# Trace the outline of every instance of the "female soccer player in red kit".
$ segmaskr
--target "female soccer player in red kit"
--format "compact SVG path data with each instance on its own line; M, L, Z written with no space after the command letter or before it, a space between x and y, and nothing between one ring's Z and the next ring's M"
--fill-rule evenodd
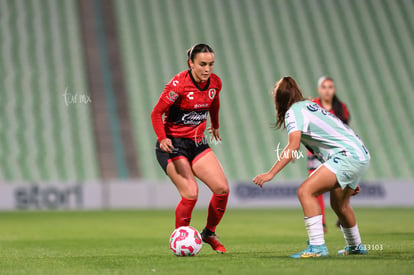
M222 218L226 209L229 193L228 181L218 160L204 138L204 133L206 126L207 115L210 114L211 124L209 131L214 139L220 142L219 125L219 109L220 105L219 96L222 85L220 78L212 72L214 64L214 53L211 47L205 44L197 44L187 51L189 69L178 74L167 84L151 114L152 125L157 136L156 153L157 159L160 165L177 188L181 196L181 200L176 207L175 216L175 227L186 226L190 224L192 212L198 197L198 187L195 176L205 183L213 193L208 210L207 225L201 233L203 241L209 244L217 252L223 253L227 251L215 234L216 227ZM163 122L162 115L165 114Z
M335 84L333 79L327 76L321 76L318 81L318 91L319 97L313 100L317 104L331 113L335 115L345 124L349 124L350 117L349 112L345 104L339 100L336 94L336 89ZM308 169L309 175L313 173L321 164L321 163L312 153L308 151ZM317 198L320 205L324 230L326 233L325 212L325 208L324 204L323 193Z

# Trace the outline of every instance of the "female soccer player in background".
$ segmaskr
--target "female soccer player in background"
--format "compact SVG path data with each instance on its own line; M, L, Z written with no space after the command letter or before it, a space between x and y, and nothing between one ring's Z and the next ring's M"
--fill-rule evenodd
M215 234L216 227L222 218L226 209L229 193L228 183L221 165L204 138L207 116L210 112L211 124L209 131L217 141L221 140L219 132L219 93L222 87L222 83L219 77L212 73L215 59L212 48L205 44L197 44L187 51L189 69L178 74L167 84L152 112L151 116L152 124L158 140L155 149L158 162L179 191L181 199L176 208L175 215L175 227L186 226L190 224L192 212L198 197L198 188L196 177L205 183L213 193L208 210L207 225L201 233L203 241L211 245L214 250L223 254L226 250ZM164 113L164 123L162 117Z
M269 181L285 167L294 157L299 149L301 141L323 164L302 183L297 192L304 214L304 220L309 240L308 248L290 256L294 258L303 258L328 256L328 250L325 244L321 211L317 197L325 192L330 191L331 206L340 220L342 230L347 244L344 250L339 251L339 255L358 254L367 254L367 251L362 243L354 213L350 205L350 197L354 194L362 174L366 169L369 163L370 157L368 150L356 134L343 122L315 103L305 100L295 80L290 77L284 77L275 84L274 95L277 118L276 127L286 127L288 134L288 144L282 153L285 157L278 160L268 172L257 176L253 179L254 183L260 186Z
M348 125L350 118L349 112L345 104L340 101L336 94L336 89L334 81L331 77L323 76L318 79L318 91L319 97L313 100L317 104L331 113L335 115L344 123ZM307 155L308 159L308 171L309 175L313 173L321 164L321 163L309 150ZM324 232L326 233L325 213L325 209L323 195L322 193L321 195L317 197L321 210Z

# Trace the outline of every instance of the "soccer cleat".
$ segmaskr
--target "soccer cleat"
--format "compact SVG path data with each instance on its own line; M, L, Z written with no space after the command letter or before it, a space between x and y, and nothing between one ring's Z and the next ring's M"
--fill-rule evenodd
M338 251L338 255L340 256L353 255L364 255L368 254L368 252L365 246L362 243L356 246L348 246L348 245L343 249Z
M329 256L329 253L327 248L325 244L321 244L323 245L308 245L308 247L304 250L295 254L290 255L291 258L308 258L325 257Z
M223 245L220 241L217 236L214 232L212 232L206 228L200 233L202 238L203 242L207 243L211 246L213 250L219 253L225 253L226 251L225 247Z

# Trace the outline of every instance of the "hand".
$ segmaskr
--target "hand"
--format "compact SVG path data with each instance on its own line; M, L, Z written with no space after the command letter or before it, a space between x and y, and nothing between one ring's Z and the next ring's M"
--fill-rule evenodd
M214 140L213 139L213 137L216 141L220 141L222 140L219 133L219 129L213 128L214 127L209 127L208 130L208 132L212 135L210 141Z
M169 153L172 153L172 151L174 148L172 144L172 143L171 139L167 138L163 139L160 143L160 146L161 150Z
M352 195L353 196L354 196L360 193L361 189L359 185L358 184Z
M258 175L253 179L253 182L261 187L263 187L263 185L264 183L269 181L273 179L273 176L269 173L266 173Z

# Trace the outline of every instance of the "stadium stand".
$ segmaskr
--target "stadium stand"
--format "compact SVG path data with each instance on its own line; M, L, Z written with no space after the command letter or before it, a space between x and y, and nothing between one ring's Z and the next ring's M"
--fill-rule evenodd
M318 1L222 0L139 1L121 0L116 2L123 57L139 155L146 160L141 162L144 178L165 178L153 155L155 138L149 117L151 110L164 86L175 73L186 69L186 49L198 42L209 42L216 52L216 72L223 80L221 119L222 144L212 146L222 163L229 179L250 179L258 172L265 171L276 158L275 150L279 142L284 146L287 133L271 129L274 118L273 104L270 94L275 81L285 75L292 75L298 80L306 96L316 96L316 79L325 73L336 79L339 97L349 106L352 115L351 124L364 140L372 154L372 163L366 177L370 179L406 179L414 177L414 147L411 141L413 134L414 116L411 105L414 101L414 28L414 2L401 0L337 1L324 0ZM278 177L284 179L297 179L306 176L305 161L301 160L292 165Z
M70 181L96 179L98 174L91 126L89 104L80 103L82 95L85 103L88 92L86 88L83 58L83 49L81 48L77 6L75 1L0 1L0 103L0 178L2 182Z
M223 80L221 119L222 144L212 145L229 178L233 180L248 180L258 173L267 170L275 159L277 146L283 147L287 141L286 133L272 129L275 117L271 93L275 81L285 75L291 75L297 79L306 96L316 96L316 80L322 75L328 74L336 80L339 96L348 106L351 112L351 125L361 136L372 153L371 167L366 175L366 179L414 179L414 147L410 139L414 134L414 114L411 106L414 102L414 2L404 0L389 1L385 0L348 1L218 0L205 1L201 0L116 0L114 4L121 46L124 76L140 171L143 179L167 179L154 157L155 136L151 127L150 113L164 86L174 74L186 69L186 49L198 42L208 42L216 52L216 72ZM55 1L51 0L15 1L0 0L0 180L4 182L97 180L100 174L95 146L90 104L68 102L68 95L89 95L85 65L78 2L69 0ZM306 174L306 160L300 159L280 174L279 179L302 179Z

